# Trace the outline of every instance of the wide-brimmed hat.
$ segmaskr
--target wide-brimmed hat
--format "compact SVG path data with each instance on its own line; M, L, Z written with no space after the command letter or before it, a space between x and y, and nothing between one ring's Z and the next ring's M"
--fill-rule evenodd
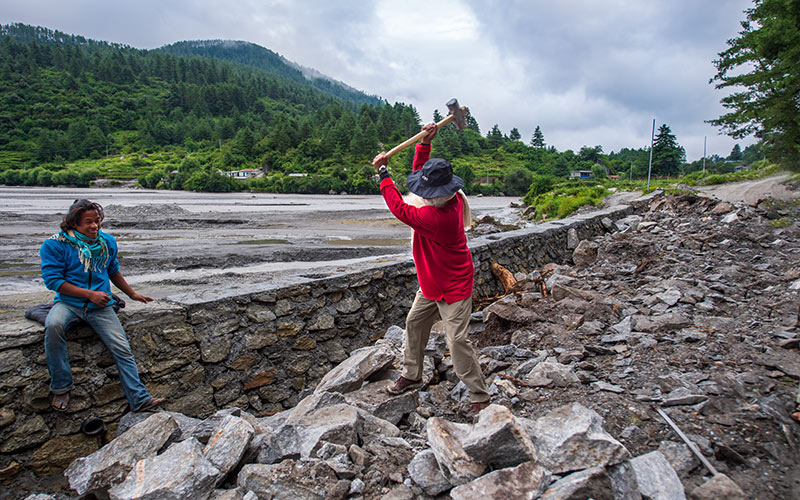
M428 199L443 197L451 195L456 192L464 186L464 181L459 177L454 175L451 164L447 160L440 158L432 158L427 161L421 169L412 172L407 178L407 187L413 193L423 198Z

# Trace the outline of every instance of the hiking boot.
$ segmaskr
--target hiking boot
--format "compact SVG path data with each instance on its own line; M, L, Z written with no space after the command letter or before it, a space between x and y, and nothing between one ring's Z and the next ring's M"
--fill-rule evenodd
M471 421L484 409L490 405L489 401L484 402L472 402L470 409L466 415L467 420Z
M397 395L412 389L419 387L421 381L414 381L406 378L402 376L400 376L395 383L390 386L386 387L386 392L390 394Z

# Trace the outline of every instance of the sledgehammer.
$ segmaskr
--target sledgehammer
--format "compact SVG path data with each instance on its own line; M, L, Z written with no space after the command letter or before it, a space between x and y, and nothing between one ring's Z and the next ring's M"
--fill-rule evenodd
M436 123L437 129L445 126L453 122L458 130L463 130L467 127L466 116L469 108L464 107L459 107L456 97L445 103L449 111L448 116ZM386 158L388 159L401 151L414 144L428 134L426 131L422 131L398 145L386 153Z

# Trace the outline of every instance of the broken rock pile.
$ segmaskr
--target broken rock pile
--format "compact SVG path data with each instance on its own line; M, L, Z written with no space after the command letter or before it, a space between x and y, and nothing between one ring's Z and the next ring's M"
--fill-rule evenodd
M521 286L472 316L471 336L478 349L493 401L472 423L462 416L469 405L469 393L455 375L442 332L436 326L427 347L423 389L393 397L383 390L398 375L403 349L403 329L393 326L375 344L352 352L292 409L260 418L233 407L202 421L172 412L126 414L120 424L117 438L93 454L75 461L65 472L71 488L81 496L94 492L114 499L155 498L267 499L378 498L390 499L433 498L575 499L792 498L800 488L800 468L795 459L800 439L800 427L789 418L800 372L798 309L800 286L800 249L795 211L777 214L793 223L774 224L768 210L686 195L654 197L633 216L607 224L608 234L591 241L575 241L574 263L548 266L531 274L516 273ZM721 474L713 477L657 414L656 407L666 412Z

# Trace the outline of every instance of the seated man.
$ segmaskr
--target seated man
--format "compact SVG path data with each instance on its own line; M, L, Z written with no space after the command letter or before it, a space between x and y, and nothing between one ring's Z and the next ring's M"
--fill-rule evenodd
M99 230L104 217L102 206L88 200L76 200L69 209L61 224L61 231L43 242L40 250L42 278L47 288L56 292L54 304L45 321L45 352L51 380L51 407L58 411L66 411L73 383L67 350L66 333L77 321L84 320L93 328L110 352L117 366L123 391L132 411L148 411L163 403L164 399L152 397L141 382L135 360L123 328L113 308L110 285L111 281L132 299L146 303L154 299L136 293L120 273L115 238Z

